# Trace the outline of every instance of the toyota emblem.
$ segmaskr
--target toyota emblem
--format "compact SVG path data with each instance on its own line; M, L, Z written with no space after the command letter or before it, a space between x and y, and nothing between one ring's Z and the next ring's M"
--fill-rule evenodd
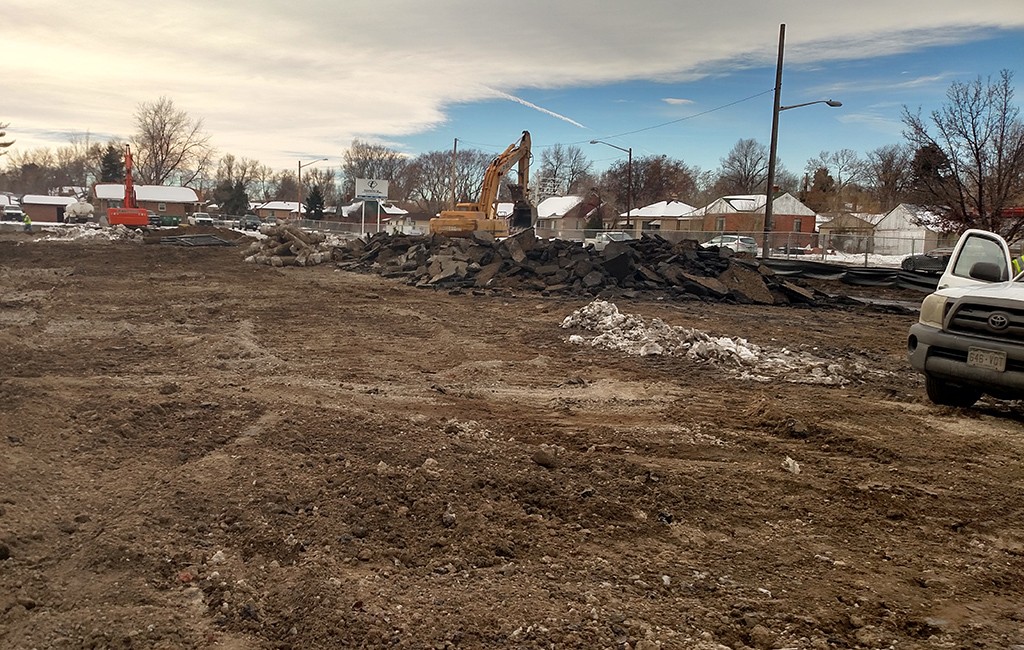
M1009 325L1010 320L1009 315L1003 312L994 312L988 318L987 323L992 330L999 331L1005 330Z

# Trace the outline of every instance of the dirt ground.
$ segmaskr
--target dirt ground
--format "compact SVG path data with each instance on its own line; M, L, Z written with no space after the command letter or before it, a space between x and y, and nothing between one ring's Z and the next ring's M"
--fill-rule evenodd
M10 232L0 244L0 648L698 648L1024 648L1024 408L985 398L971 411L932 406L905 359L905 334L915 315L862 306L810 309L639 299L613 300L620 310L721 336L743 337L765 349L810 352L851 371L843 386L743 379L724 366L673 356L634 356L572 343L561 321L589 301L524 294L448 294L322 266L281 269L244 264L234 248L189 248L121 242L41 242Z

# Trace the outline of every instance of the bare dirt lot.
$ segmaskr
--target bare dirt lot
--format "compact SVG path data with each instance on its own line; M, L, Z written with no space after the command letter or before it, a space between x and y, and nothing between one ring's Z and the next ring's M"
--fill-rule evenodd
M565 318L590 301L522 293L453 295L324 266L282 269L241 263L238 250L97 242L37 242L19 232L0 239L0 648L699 648L1024 648L1024 422L1019 404L985 399L972 411L933 407L905 359L905 333L915 316L861 306L819 309L644 299L612 300L621 311L722 337L742 337L779 358L799 354L827 360L836 384L815 383L812 372L765 379L680 355L636 356L568 341L594 333L559 327Z

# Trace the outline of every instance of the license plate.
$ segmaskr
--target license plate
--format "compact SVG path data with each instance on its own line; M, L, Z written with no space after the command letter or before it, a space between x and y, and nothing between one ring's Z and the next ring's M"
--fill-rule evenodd
M977 367L1001 372L1005 371L1006 361L1006 352L988 350L980 348L970 347L968 353L968 357L967 362L969 366Z

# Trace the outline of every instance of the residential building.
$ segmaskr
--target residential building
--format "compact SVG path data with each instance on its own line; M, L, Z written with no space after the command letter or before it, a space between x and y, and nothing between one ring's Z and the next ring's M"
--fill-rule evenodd
M136 200L138 207L149 210L161 216L177 217L182 219L199 210L199 200L195 190L186 187L151 185L134 185ZM104 183L93 186L93 203L97 215L104 215L109 207L124 207L124 184L115 183Z
M940 216L923 207L909 204L900 204L888 213L874 226L874 253L886 255L906 255L923 253L936 248L954 245L958 237L956 232L944 232Z
M740 233L752 236L763 246L764 219L766 194L724 196L694 212L693 216L701 215L702 229L708 233ZM804 246L812 243L815 237L816 213L789 193L780 193L773 198L773 217L771 227L773 245Z
M21 200L20 204L23 212L29 215L34 222L51 222L60 223L64 222L64 211L70 204L77 203L77 199L71 196L24 195Z
M596 192L585 196L575 195L545 198L537 207L537 216L536 233L538 237L582 240L588 223L601 209L603 204Z
M818 225L819 245L824 248L851 253L874 252L874 241L875 227L885 216L884 214L862 213L842 213Z

